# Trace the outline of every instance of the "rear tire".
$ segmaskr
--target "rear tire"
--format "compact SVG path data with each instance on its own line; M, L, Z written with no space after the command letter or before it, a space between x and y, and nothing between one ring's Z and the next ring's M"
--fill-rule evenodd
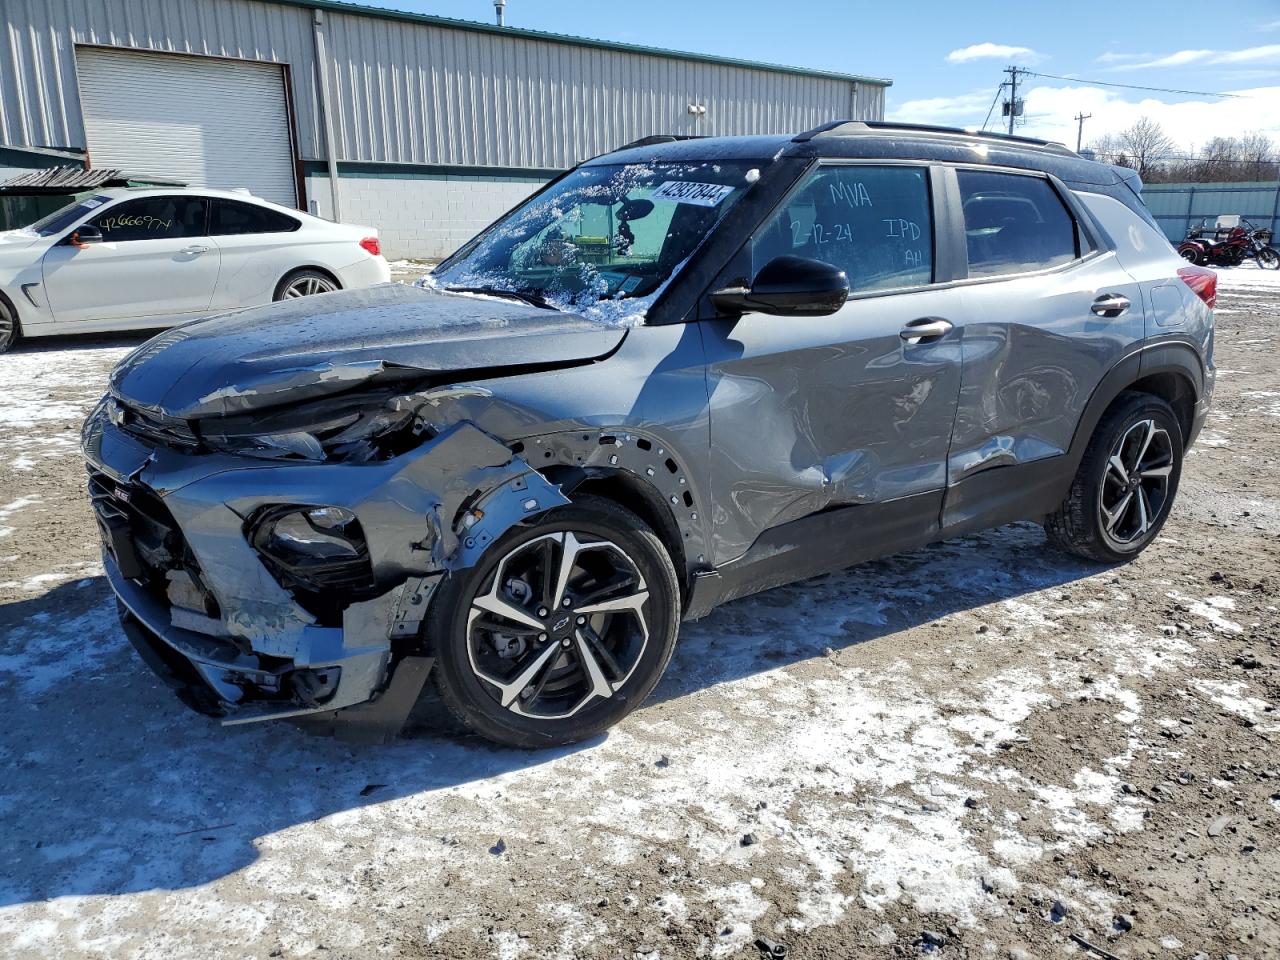
M1049 541L1066 552L1104 563L1124 562L1136 556L1155 539L1167 518L1176 495L1184 453L1182 430L1172 409L1163 399L1147 394L1126 391L1105 414L1095 430L1066 498L1056 511L1045 519L1044 526Z
M450 573L432 600L425 633L436 658L435 679L443 703L467 728L497 743L522 749L570 744L599 734L639 706L656 686L672 655L678 630L680 595L674 566L659 538L634 514L605 499L583 496L499 537L473 567Z
M323 272L313 269L299 269L288 274L279 282L273 295L273 300L278 301L331 292L342 289L333 277Z

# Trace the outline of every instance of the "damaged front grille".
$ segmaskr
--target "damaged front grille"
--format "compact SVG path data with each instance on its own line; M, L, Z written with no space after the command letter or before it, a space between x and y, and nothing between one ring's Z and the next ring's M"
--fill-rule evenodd
M204 584L197 562L172 515L159 496L142 485L118 481L91 466L88 470L88 484L91 501L106 550L110 553L123 577L143 584L152 595L168 604L213 620L220 618L217 601Z
M110 397L107 402L107 413L112 423L119 428L151 443L186 451L197 451L202 444L189 424L183 420L158 416L125 403L114 397Z

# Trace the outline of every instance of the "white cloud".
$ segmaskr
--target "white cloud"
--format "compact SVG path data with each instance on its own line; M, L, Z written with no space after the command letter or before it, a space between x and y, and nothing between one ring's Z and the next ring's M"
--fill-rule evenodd
M1111 51L1107 51L1095 58L1096 62L1107 63L1120 63L1153 59L1155 55L1148 52L1144 53L1119 53Z
M973 124L975 115L977 124L981 123L992 101L992 94L989 90L950 97L940 97L907 101L889 110L889 119L900 122L913 123L928 123L948 125L960 125Z
M982 59L990 59L1011 60L1016 58L1029 62L1036 62L1041 58L1037 52L1028 47L997 44L989 41L950 51L945 60L951 64L965 63Z
M1135 70L1155 68L1186 66L1191 64L1220 65L1269 63L1280 63L1280 44L1270 44L1237 50L1189 49L1154 58L1146 57L1133 62L1133 55L1108 53L1097 58L1102 61L1115 63L1111 70Z
M1235 136L1258 130L1280 141L1280 86L1268 86L1234 91L1240 99L1185 100L1170 102L1139 94L1093 87L1083 83L1064 86L1030 86L1024 89L1026 122L1015 130L1019 134L1062 142L1074 147L1076 140L1075 115L1082 112L1093 115L1085 123L1085 143L1108 133L1120 132L1145 116L1160 123L1183 155L1215 136ZM908 101L894 107L888 115L892 121L980 127L991 104L991 93L976 91L955 96ZM998 104L989 129L1002 130Z

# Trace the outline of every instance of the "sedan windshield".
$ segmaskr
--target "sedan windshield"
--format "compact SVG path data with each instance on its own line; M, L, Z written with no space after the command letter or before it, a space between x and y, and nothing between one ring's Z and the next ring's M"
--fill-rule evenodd
M107 196L97 196L84 199L58 209L25 228L43 238L57 234L111 199Z
M580 168L500 221L433 274L430 285L452 291L507 296L616 323L637 323L657 295L729 209L760 175L750 163L732 162L591 165Z

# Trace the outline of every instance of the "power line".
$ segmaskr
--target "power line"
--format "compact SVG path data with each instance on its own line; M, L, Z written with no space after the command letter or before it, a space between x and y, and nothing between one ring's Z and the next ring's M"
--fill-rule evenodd
M1245 97L1235 94L1177 89L1137 85L1106 81L1088 80L1080 78L1046 74L1027 70L1021 70L1026 75L1077 83L1158 92L1198 96L1205 96L1240 99Z
M1004 88L1005 85L1002 81L998 86L994 97L981 129L985 131L993 113L995 104L999 99L1000 95Z

